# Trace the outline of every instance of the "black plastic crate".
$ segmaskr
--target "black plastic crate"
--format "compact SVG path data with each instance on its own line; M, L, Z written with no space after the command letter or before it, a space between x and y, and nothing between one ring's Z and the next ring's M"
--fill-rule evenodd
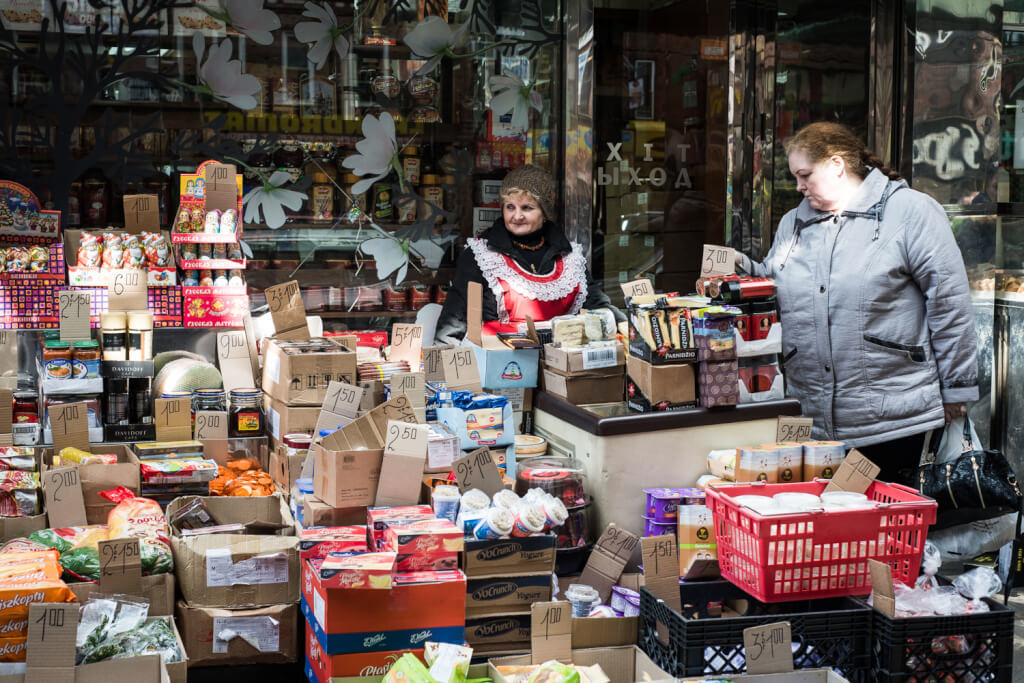
M758 601L727 581L707 581L679 584L683 614L672 609L645 589L641 589L641 610L639 628L640 646L660 668L675 676L728 675L745 673L746 667L742 632L749 627L781 621L790 621L793 641L798 646L793 653L794 666L799 669L816 668L834 668L852 681L869 680L872 610L860 602L844 597L767 604ZM708 603L745 600L747 605L739 610L743 616L725 618L707 617ZM664 642L658 633L659 623L669 636L669 643Z
M916 681L1010 682L1012 678L1014 621L1014 611L999 603L985 598L991 612L945 617L894 618L873 610L872 654L877 681L884 683L898 683Z

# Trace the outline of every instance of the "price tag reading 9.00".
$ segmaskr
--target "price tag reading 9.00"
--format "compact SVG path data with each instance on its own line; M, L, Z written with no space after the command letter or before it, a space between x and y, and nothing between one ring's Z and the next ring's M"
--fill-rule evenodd
M249 349L244 332L226 332L218 334L218 355L221 360L240 359L249 360Z

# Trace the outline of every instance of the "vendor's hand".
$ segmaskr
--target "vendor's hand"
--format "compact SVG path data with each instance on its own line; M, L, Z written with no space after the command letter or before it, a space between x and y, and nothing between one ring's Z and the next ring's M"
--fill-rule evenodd
M967 413L966 403L944 403L943 405L945 421L948 425L953 420L960 417L965 417Z

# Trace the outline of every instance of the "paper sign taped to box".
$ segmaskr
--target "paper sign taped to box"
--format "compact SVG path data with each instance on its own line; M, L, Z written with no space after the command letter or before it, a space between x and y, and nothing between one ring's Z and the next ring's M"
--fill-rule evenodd
M232 640L239 638L260 652L277 652L280 648L280 630L278 621L269 616L251 616L247 617L213 617L213 634L212 653L226 653Z
M288 557L284 552L257 556L236 562L232 562L232 553L230 548L217 548L208 550L206 556L206 582L208 587L228 587L236 585L250 585L288 583L289 577Z

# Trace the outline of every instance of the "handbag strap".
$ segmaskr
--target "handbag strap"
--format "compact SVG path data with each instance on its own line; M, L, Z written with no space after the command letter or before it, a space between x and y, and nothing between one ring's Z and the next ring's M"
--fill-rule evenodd
M925 441L927 445L926 449L922 454L919 464L922 466L933 464L947 430L946 428L930 430L930 438L926 437ZM973 443L972 430L972 424L968 416L964 416L964 423L962 436L961 453L972 451L976 448Z

